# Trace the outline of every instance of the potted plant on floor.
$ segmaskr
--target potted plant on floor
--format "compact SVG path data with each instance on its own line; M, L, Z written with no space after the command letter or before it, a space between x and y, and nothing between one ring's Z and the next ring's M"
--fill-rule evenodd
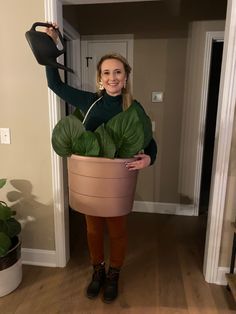
M152 128L151 121L139 103L134 101L128 109L116 115L105 124L100 125L94 132L86 131L84 126L78 117L74 114L65 117L60 120L55 127L52 134L52 146L57 154L68 159L69 201L71 208L83 213L90 215L101 216L120 216L126 214L132 210L134 196L137 178L137 171L130 171L125 167L125 163L133 159L133 156L145 148L152 138Z
M21 281L22 277L21 252L21 243L19 237L21 230L21 226L19 222L14 218L15 213L4 201L0 201L0 297L8 294L18 287ZM0 179L0 189L6 184L6 179Z

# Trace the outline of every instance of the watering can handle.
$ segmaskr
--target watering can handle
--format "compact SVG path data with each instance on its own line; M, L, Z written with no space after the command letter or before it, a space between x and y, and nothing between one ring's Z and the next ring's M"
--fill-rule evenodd
M65 52L65 46L63 38L61 33L59 29L54 27L53 26L51 23L40 22L36 22L32 25L31 30L36 30L36 27L41 26L49 27L53 27L57 32L62 45L63 49L60 50L62 53Z

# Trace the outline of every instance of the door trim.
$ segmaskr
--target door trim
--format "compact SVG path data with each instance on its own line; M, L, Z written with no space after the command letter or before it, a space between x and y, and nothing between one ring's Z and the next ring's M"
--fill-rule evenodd
M57 267L65 267L70 257L69 252L69 237L68 218L68 205L66 204L67 200L65 196L64 177L64 170L63 159L58 156L51 147L52 182L53 199L54 217L54 223L55 245L55 262ZM52 131L56 124L61 118L64 114L65 110L58 97L49 89L48 90L49 116L49 120L50 136L51 138ZM57 21L58 25L61 30L63 29L62 10L62 2L59 0L44 0L45 6L45 21ZM60 60L60 63L63 63L63 60Z

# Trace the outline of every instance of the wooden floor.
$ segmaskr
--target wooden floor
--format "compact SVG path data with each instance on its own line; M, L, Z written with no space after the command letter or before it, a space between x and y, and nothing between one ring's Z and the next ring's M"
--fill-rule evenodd
M102 313L117 314L121 313L144 314L179 314L195 314L199 313L208 314L218 313L223 314L236 313L236 307L231 294L225 287L209 284L204 281L202 270L206 220L205 216L195 217L190 217L150 214L132 213L129 218L129 248L126 261L121 274L120 283L120 296L114 303L108 305L103 303L100 296L95 300L90 300L85 297L85 288L91 276L91 270L85 237L84 221L83 216L77 213L71 213L71 231L73 240L71 242L71 260L65 269L30 266L23 265L23 281L17 290L7 296L0 298L0 314L6 314L15 313L19 314L42 313L48 314L65 313L97 314Z

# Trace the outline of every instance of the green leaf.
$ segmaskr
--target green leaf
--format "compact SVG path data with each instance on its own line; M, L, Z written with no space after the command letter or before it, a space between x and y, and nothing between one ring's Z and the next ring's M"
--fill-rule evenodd
M5 221L1 220L0 221L0 232L8 233L7 232L7 227Z
M74 115L70 115L61 119L57 124L54 129L52 133L52 144L53 148L58 155L62 157L66 157L70 156L73 152L72 147L72 143L78 138L79 138L82 133L86 131L81 121Z
M6 255L6 254L10 248L11 246L11 240L5 233L1 232L0 232L0 256L2 256Z
M0 179L0 188L2 188L6 183L7 179Z
M152 124L151 120L147 114L145 112L142 106L136 101L134 103L134 108L137 114L142 125L144 136L144 141L143 148L146 148L150 142L153 136L152 128Z
M95 157L99 156L100 150L99 142L98 141L96 136L93 132L89 131L85 131L80 137L75 139L73 142L72 149L74 154L80 155L83 156L88 156Z
M12 214L12 212L11 208L7 206L4 202L0 202L0 220L4 220L4 221L10 218L11 218Z
M84 117L84 116L79 107L77 107L73 113L73 115L74 115L81 121L83 121Z
M113 158L115 157L116 149L114 142L106 130L104 124L101 124L95 131L95 133L98 139L98 141L100 145L100 156L108 158Z
M12 218L8 219L5 223L6 223L6 227L7 229L6 234L11 238L12 238L17 235L21 232L21 225L16 219Z
M132 157L140 151L145 148L150 141L152 137L152 127L150 118L146 114L140 104L134 101L130 107L125 111L120 113L107 122L106 127L109 134L113 140L116 146L117 152L117 157L123 158L127 158Z

